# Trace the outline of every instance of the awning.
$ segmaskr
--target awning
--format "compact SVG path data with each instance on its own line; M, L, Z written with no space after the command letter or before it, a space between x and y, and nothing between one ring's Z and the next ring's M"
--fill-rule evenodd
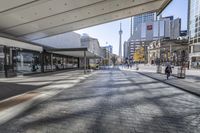
M65 49L50 49L46 51L49 52L57 54L70 56L82 58L84 57L84 50L86 53L87 58L105 58L103 57L98 55L88 50L88 48L69 48Z

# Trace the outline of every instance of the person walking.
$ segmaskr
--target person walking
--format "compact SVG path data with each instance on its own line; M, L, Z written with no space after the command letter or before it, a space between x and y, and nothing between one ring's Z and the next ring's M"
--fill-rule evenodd
M171 65L167 65L166 70L165 68L165 73L167 76L167 80L168 80L172 72L172 70Z

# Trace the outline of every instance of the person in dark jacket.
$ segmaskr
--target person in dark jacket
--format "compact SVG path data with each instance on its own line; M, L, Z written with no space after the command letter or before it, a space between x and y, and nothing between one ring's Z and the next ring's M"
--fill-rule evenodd
M169 79L171 72L172 74L172 69L170 65L167 65L166 69L165 70L165 74L167 75L167 79Z

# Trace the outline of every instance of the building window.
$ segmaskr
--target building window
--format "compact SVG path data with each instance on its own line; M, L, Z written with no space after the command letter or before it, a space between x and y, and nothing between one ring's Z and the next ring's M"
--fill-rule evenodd
M40 57L40 53L28 51L25 51L21 50L23 51L18 50L16 57L16 63L17 69L17 73L30 73L41 72L41 66L40 61L41 63Z
M195 45L193 51L195 52L193 53L200 52L200 45Z

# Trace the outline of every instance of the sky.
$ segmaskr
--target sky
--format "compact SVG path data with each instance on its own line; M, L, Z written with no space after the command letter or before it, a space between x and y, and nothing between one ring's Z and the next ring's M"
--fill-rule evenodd
M112 45L113 47L113 52L116 54L118 54L119 48L119 33L120 21L122 24L122 28L123 32L122 39L122 45L124 41L127 41L130 36L130 18L126 18L128 19L124 19L103 24L97 26L89 27L90 28L82 29L74 32L81 34L86 33L90 36L94 38L97 38L100 44L100 46ZM163 17L168 16L174 16L174 18L181 18L182 25L181 28L182 30L186 30L187 28L187 18L188 0L172 0L172 1L165 9L162 13L162 15Z

